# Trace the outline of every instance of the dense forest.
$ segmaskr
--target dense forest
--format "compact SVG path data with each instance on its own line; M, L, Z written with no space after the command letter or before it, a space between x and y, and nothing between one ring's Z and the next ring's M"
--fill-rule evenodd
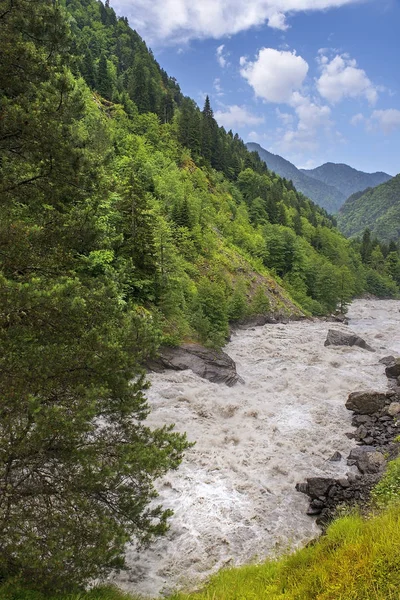
M373 188L366 189L362 192L350 196L342 208L338 216L338 220L341 231L348 236L360 236L366 227L377 237L387 243L393 240L398 242L400 238L400 176L398 175L385 183Z
M148 502L155 497L153 479L179 464L188 441L168 428L152 430L145 426L147 409L142 364L162 344L178 344L185 339L220 348L229 335L229 323L253 314L273 312L322 315L345 307L354 295L368 291L390 298L398 293L400 265L397 245L385 248L372 239L349 242L338 231L332 218L295 189L291 182L277 176L231 132L217 126L208 97L202 110L182 95L177 82L161 69L141 38L107 4L94 0L0 0L0 215L1 338L0 509L0 582L11 578L52 592L77 587L122 565L124 545L132 536L144 543L165 531L169 512Z

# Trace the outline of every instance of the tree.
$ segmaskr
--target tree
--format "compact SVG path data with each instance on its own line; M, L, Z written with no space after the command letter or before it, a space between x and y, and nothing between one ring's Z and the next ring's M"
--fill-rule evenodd
M103 54L100 58L98 66L97 83L97 89L100 94L107 100L111 100L112 96L112 81L108 69L108 65L106 57Z
M98 111L87 88L75 82L67 67L68 33L62 11L54 0L0 0L0 70L0 182L2 203L0 209L0 449L0 579L12 577L53 592L73 588L122 565L125 543L133 536L145 542L166 529L169 512L148 503L156 496L152 480L178 465L187 442L168 427L152 430L144 425L148 411L144 391L147 387L139 364L156 343L148 313L128 301L115 260L114 240L120 237L102 169L107 155L107 129L104 116Z

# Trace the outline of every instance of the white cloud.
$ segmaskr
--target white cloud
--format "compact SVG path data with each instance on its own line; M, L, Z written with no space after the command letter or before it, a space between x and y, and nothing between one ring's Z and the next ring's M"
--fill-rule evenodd
M280 137L277 146L281 152L290 152L297 150L310 152L316 150L319 146L319 134L322 132L326 133L332 128L333 124L331 120L331 110L328 106L320 105L310 99L298 93L294 93L291 100L292 105L298 118L297 126L293 127L289 122L286 130Z
M300 89L308 72L308 64L302 57L297 56L295 52L284 51L280 51L270 48L262 48L254 62L249 62L242 56L240 60L241 68L240 73L248 82L257 96L269 102L278 103L289 103L293 94Z
M224 94L221 84L221 82L219 78L215 78L213 84L213 86L217 96L223 96Z
M252 27L261 25L267 22L270 27L283 30L287 28L286 17L293 13L312 10L322 10L356 3L361 0L245 0L204 0L198 1L186 0L131 0L112 0L112 5L119 14L128 17L131 25L150 43L162 45L173 43L187 42L191 39L218 38L247 30Z
M363 114L361 113L357 113L359 114L354 115L350 121L350 124L354 126L356 126L365 121L365 118Z
M276 112L277 118L286 126L293 124L294 120L294 116L292 114L288 113L281 112L279 108L277 108L275 112Z
M374 105L378 98L378 94L377 89L366 75L365 71L357 67L357 62L345 54L339 55L338 53L332 60L328 61L326 55L322 54L319 59L321 71L321 75L317 82L317 88L321 96L333 104L338 102L347 97L352 98L362 97L366 98L370 105Z
M220 125L230 129L234 127L239 127L262 124L265 118L256 116L250 113L245 107L241 107L237 105L228 106L224 111L220 110L214 113L215 118Z
M224 54L224 50L225 46L223 43L222 45L218 46L216 52L217 61L221 67L221 68L225 68L229 63L228 64L227 57L229 56L229 52Z
M375 110L372 114L370 123L376 122L387 135L389 133L400 126L400 110L394 109L387 109L385 110Z

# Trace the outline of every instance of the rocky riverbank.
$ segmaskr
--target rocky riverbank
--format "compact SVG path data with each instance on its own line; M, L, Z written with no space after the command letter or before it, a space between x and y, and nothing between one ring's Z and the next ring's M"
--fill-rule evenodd
M356 468L356 472L352 471L345 477L336 479L332 478L314 477L307 478L306 482L297 484L295 489L309 496L310 502L307 514L311 516L317 515L317 523L324 526L334 517L338 507L345 505L357 505L362 509L368 507L371 490L381 478L388 461L397 457L400 452L400 445L396 440L400 433L400 360L388 355L378 362L385 365L389 389L385 392L367 391L350 393L345 407L353 411L352 425L356 428L355 432L347 434L349 438L357 440L358 445L351 450L347 458L347 466ZM336 452L330 460L334 461L342 459L340 453Z

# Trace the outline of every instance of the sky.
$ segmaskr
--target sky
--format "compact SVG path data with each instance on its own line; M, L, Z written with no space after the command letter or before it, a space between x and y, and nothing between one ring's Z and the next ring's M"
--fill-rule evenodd
M365 172L384 171L392 175L400 173L400 0L109 0L119 16L125 16L152 49L157 60L169 75L176 78L184 94L194 99L201 108L208 93L217 123L240 135L244 141L256 142L269 151L282 156L301 168L313 168L326 162L346 163Z

